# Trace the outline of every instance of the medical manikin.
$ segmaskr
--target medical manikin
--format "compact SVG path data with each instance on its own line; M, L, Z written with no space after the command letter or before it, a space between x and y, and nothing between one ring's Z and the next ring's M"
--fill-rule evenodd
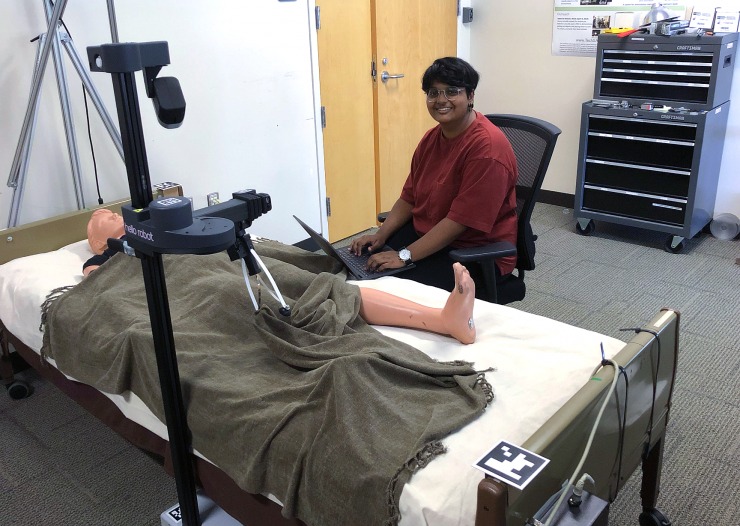
M361 298L360 315L368 324L414 328L451 336L466 345L475 342L476 332L473 320L473 310L475 294L475 285L466 268L459 263L455 263L452 268L455 279L455 286L443 308L427 307L388 293L368 288L360 287ZM107 238L121 238L124 233L123 217L104 208L93 212L87 230L89 243L95 255L84 264L83 273L86 277L116 252L107 247Z

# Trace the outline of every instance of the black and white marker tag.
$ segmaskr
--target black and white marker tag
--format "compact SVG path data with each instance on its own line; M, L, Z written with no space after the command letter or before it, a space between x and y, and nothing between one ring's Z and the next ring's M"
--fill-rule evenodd
M549 462L549 459L540 456L503 440L483 456L472 466L516 488L521 490L532 481Z
M169 514L175 522L180 523L182 519L181 509L179 505L179 504L172 509L168 511Z

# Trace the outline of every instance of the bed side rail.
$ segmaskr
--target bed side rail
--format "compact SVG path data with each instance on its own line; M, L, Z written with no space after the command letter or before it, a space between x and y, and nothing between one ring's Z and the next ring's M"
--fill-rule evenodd
M654 507L658 491L663 441L670 408L677 364L679 313L665 308L643 329L657 332L657 340L651 332L639 332L613 359L626 371L628 389L623 375L618 379L617 387L608 404L598 428L583 470L594 478L596 488L584 488L610 502L643 460L643 507ZM550 464L522 491L486 478L479 487L477 526L504 524L499 520L483 520L482 515L491 515L498 506L484 505L480 502L505 487L506 522L509 526L525 524L571 475L581 458L598 412L612 381L614 372L612 367L604 367L530 438L521 446L550 459ZM648 464L655 473L648 473ZM622 422L626 425L622 434Z
M119 213L122 205L130 203L130 199L122 199L102 205L73 212L11 228L0 230L0 265L18 258L59 249L69 244L85 239L87 235L86 229L90 217L95 210L103 208Z

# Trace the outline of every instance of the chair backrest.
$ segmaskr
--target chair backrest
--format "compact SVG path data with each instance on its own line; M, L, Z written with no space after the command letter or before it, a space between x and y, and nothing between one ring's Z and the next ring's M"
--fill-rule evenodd
M485 116L506 135L515 153L518 169L518 177L516 187L516 196L518 220L517 253L517 269L522 270L534 270L535 245L530 220L537 196L548 167L558 137L561 132L559 128L547 122L531 117L502 114L492 114Z

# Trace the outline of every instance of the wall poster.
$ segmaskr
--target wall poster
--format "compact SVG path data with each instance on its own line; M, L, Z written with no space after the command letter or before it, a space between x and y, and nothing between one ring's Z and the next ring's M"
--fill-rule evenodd
M597 47L597 36L605 30L620 28L637 28L642 25L655 0L554 0L552 54L558 56L595 56ZM663 6L674 16L685 17L685 5L679 5L680 0L663 0Z

